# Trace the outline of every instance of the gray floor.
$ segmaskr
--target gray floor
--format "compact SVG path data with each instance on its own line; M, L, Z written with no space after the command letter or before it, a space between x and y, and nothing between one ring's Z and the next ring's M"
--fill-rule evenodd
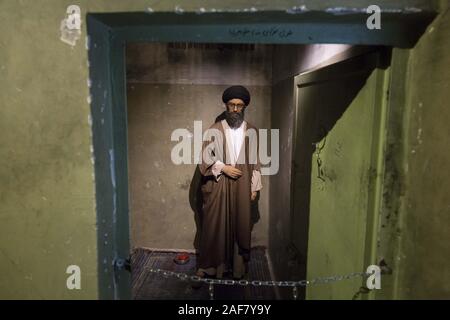
M152 273L145 269L151 268L155 269L157 268L177 272L182 272L189 275L194 275L196 270L196 259L195 254L190 254L190 261L184 265L178 265L173 261L178 252L154 251L148 249L138 248L134 250L132 257L132 282L133 298L139 300L154 300L209 300L210 297L208 289L208 285L204 284L198 289L193 289L190 281L183 281L173 277L165 277L161 274ZM269 287L214 285L214 300L268 300L276 298L273 288ZM264 247L252 247L251 258L249 265L249 280L261 280L266 281L271 279Z

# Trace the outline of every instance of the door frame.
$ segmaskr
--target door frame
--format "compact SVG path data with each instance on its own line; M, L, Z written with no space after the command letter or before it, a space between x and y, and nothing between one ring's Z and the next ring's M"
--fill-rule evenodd
M366 45L384 45L405 48L413 47L427 26L436 17L436 12L405 12L401 10L394 12L383 12L383 28L379 30L369 30L366 26L367 14L363 12L343 12L339 14L323 11L315 11L292 14L282 10L277 11L233 12L211 12L200 14L189 12L181 14L174 12L154 12L88 13L86 18L88 36L87 41L89 62L92 132L93 141L96 195L98 263L98 286L100 299L131 299L130 274L125 269L125 260L130 254L127 142L127 116L125 54L126 44L132 42L260 43L269 44L305 44L332 43Z

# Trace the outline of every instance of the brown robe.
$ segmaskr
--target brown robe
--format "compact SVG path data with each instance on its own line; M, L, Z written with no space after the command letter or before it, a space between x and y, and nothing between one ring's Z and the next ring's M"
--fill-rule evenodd
M240 278L247 273L247 264L250 258L251 238L252 223L251 218L251 183L253 170L260 170L259 160L254 164L249 163L249 137L245 136L240 153L245 152L245 164L236 163L235 167L242 171L243 175L236 180L222 174L218 182L212 172L213 165L203 162L198 166L203 178L201 188L203 198L201 230L199 247L198 266L199 270L221 278L223 273L232 271L235 278ZM224 127L229 128L225 120L213 124L210 128L218 129L223 134L223 158L219 160L226 164L228 147ZM251 128L257 130L254 126L246 122L244 133ZM206 146L210 141L203 143L202 154ZM215 148L220 147L216 144ZM218 153L213 152L216 156Z

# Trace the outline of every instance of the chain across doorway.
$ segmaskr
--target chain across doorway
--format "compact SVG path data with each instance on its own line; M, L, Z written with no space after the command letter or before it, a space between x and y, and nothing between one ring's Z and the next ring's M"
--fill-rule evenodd
M298 287L332 283L340 281L347 280L359 277L368 277L373 275L377 272L372 273L366 272L355 272L344 275L331 276L327 277L320 277L309 280L291 281L275 281L249 280L243 279L239 280L229 279L220 279L202 278L196 275L191 275L181 272L177 272L161 269L147 268L146 270L151 273L159 274L167 278L169 277L173 277L183 281L202 282L208 284L209 288L208 288L210 300L214 300L214 285L227 285L231 286L235 285L242 286L251 286L288 287L292 287L292 296L295 301L298 297ZM352 299L354 300L362 293L367 293L371 290L363 285L355 294Z

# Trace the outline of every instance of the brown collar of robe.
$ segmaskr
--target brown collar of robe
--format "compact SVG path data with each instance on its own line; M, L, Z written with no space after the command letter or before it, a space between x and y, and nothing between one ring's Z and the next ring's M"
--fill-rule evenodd
M241 277L245 272L246 265L250 258L252 220L251 222L251 182L253 170L260 170L259 160L256 164L249 163L249 138L245 133L251 128L258 132L255 127L244 120L244 132L245 138L242 144L241 153L245 152L245 163L235 163L235 167L242 171L242 176L235 180L223 174L217 182L211 170L213 165L203 162L198 166L203 178L201 188L203 200L199 248L198 269L211 275L215 274L221 278L223 272L233 271L234 277ZM223 159L216 158L227 164L227 153L229 149L225 129L230 128L224 119L212 125L209 129L217 129L222 133L223 146L215 145L216 149L221 147ZM203 143L202 154L206 146L211 142L207 141Z

